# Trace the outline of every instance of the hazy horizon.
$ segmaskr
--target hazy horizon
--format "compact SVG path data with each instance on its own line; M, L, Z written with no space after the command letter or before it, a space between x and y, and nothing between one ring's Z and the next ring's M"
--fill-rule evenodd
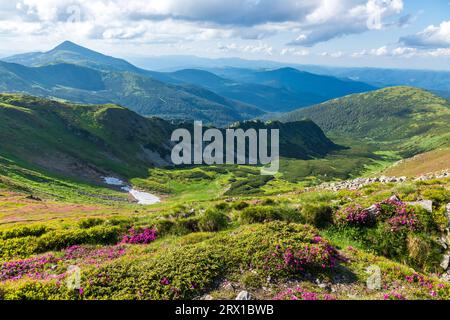
M164 2L150 1L96 0L92 1L72 0L17 0L0 4L0 40L9 45L0 49L0 58L20 53L39 51L47 51L61 42L68 40L102 53L131 60L178 55L203 57L208 59L235 58L256 61L261 60L292 64L345 67L363 67L432 70L450 70L450 6L447 0L433 1L432 5L416 0L362 0L340 1L333 0L309 1L284 0L275 2L265 0L227 1L229 2L196 0L180 1L172 0Z

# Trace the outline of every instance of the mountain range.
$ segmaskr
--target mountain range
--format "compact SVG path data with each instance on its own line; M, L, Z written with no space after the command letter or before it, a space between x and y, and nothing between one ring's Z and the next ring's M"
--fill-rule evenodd
M290 68L265 71L246 70L237 78L226 78L207 71L189 69L167 73L144 70L133 65L122 59L113 58L66 41L48 52L38 52L22 54L2 59L0 66L0 90L4 92L21 92L46 97L55 97L81 103L113 103L122 105L145 116L158 116L166 119L185 120L194 119L217 125L224 125L234 122L259 117L265 113L290 111L300 107L307 106L345 95L373 90L375 87L363 83L345 79L316 75Z
M350 79L363 82L376 87L382 87L406 85L416 87L433 91L448 98L450 95L450 71L409 69L398 69L358 67L339 67L301 64L295 63L288 63L264 60L247 60L239 58L221 58L215 59L183 55L177 56L157 56L142 58L130 58L135 64L148 69L171 72L186 69L199 69L211 71L220 75L229 72L234 69L271 70L288 67L293 68L315 74Z

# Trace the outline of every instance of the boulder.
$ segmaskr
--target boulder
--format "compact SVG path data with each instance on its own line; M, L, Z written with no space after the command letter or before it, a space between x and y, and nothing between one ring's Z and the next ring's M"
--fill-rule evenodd
M447 270L449 266L450 262L450 256L449 254L445 254L443 257L443 259L440 265L444 270Z
M417 206L419 206L423 208L429 212L433 212L433 202L430 200L423 200L421 201L411 202L407 202L408 205Z
M398 202L401 200L395 195L389 198L390 201L394 201Z
M251 300L251 296L249 292L245 291L241 291L237 296L235 300Z

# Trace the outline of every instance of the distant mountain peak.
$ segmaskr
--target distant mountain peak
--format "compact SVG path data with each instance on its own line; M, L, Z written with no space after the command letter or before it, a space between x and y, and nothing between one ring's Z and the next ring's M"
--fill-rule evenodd
M77 44L73 42L69 41L64 41L53 49L50 51L58 51L62 50L63 51L82 52L87 52L85 51L93 52L93 51Z

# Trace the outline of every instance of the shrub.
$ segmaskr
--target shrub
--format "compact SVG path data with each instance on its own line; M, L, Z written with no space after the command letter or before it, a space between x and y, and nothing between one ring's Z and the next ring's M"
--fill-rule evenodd
M200 231L207 232L212 232L219 231L226 228L228 224L228 219L227 215L223 212L219 210L208 209L202 216L201 216L198 224Z
M238 202L234 204L233 203L233 208L240 211L250 206L247 202L241 201L242 202Z
M155 229L146 228L142 230L138 231L133 228L128 231L128 234L123 237L121 243L128 244L148 244L156 240L157 236L157 233Z
M266 200L265 198L261 204L264 206L271 206L276 204L275 200L274 200L271 198L267 198Z
M260 223L274 221L280 221L282 220L290 222L301 222L301 217L299 213L296 209L284 207L260 206L255 206L253 207L249 207L245 209L241 212L240 218L243 223L251 224L256 223Z
M255 277L260 277L259 281L264 281L270 275L272 279L301 276L298 269L290 268L279 269L277 266L285 260L270 260L275 263L268 265L265 261L279 246L279 250L295 252L308 251L309 255L303 266L307 269L317 267L322 271L322 264L329 265L334 256L331 252L332 248L324 240L317 238L317 232L313 227L279 222L273 222L265 224L245 226L225 234L216 234L210 239L181 247L175 246L138 259L120 259L96 268L92 268L83 272L84 280L85 297L89 299L189 299L198 296L211 287L220 279L226 278L239 277L244 273L256 270Z
M100 225L104 223L104 220L99 218L89 218L81 220L78 222L78 226L82 229L87 229Z
M27 257L33 254L38 252L38 245L35 237L27 236L29 237L13 238L5 240L0 240L0 259L4 259L8 260L15 257L22 258Z
M170 233L176 235L183 235L199 231L199 217L193 217L189 218L184 218L175 220L174 226L171 230Z
M323 204L307 204L302 207L301 212L303 218L306 223L311 224L317 227L322 228L332 223L333 219L333 210L330 206Z
M434 188L425 190L422 192L422 196L424 199L428 199L433 201L435 205L446 204L450 202L450 191L443 187L437 187L439 188Z
M279 208L275 208L266 206L252 206L254 207L249 207L243 210L240 216L241 221L248 224L268 222L270 221L281 220L282 218Z
M223 202L219 203L215 205L215 209L220 210L226 210L230 207L229 206L227 203Z
M89 229L79 229L57 230L47 233L37 239L37 253L63 249L74 245L87 244L101 244L105 245L117 243L122 229L118 227L97 226Z
M409 234L407 237L407 246L410 263L414 266L419 268L425 271L429 271L433 272L438 270L441 259L441 254L439 246L437 243L428 237L421 235Z
M337 213L336 218L336 223L339 224L349 225L359 227L367 227L374 226L376 222L376 215L371 213L368 209L363 209L360 205L350 205ZM379 215L379 208L377 205L376 209Z
M253 270L254 271L248 271L243 273L240 278L239 281L246 289L256 289L262 287L264 281L262 281L261 277L257 272Z
M50 230L51 229L46 226L40 225L34 225L30 226L22 226L4 230L0 231L0 239L7 240L7 239L18 238L24 237L33 236L37 237L42 235Z
M22 281L11 283L4 285L0 294L0 298L6 300L60 300L79 299L81 298L79 293L68 289L66 285L56 280L42 281Z

